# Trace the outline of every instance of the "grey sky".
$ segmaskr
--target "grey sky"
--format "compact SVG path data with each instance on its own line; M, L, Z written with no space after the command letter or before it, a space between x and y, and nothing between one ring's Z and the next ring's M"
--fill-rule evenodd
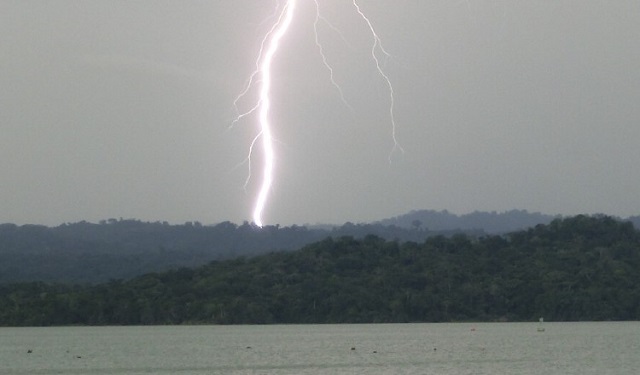
M405 151L388 157L392 147L387 90L370 58L371 36L348 0L320 0L322 13L342 34L320 24L320 40L353 112L342 103L323 66L313 39L313 1L300 0L296 18L276 57L273 112L277 151L276 181L264 216L266 224L368 222L418 209L446 209L457 213L518 208L554 214L603 213L624 216L640 214L640 150L640 2L580 0L519 1L493 0L359 0L392 57L384 66L395 90L397 137ZM0 222L59 224L63 222L117 217L176 222L198 220L204 223L250 220L258 176L243 190L248 165L242 163L257 126L251 118L228 129L234 117L233 101L253 69L261 36L269 29L275 1L253 0L203 1L1 1L0 11ZM257 173L260 154L253 156Z

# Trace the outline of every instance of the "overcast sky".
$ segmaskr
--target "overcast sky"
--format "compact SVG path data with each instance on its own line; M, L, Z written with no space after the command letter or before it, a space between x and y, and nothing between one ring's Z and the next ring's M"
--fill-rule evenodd
M272 112L277 158L274 186L264 216L265 224L335 223L372 221L420 209L446 209L455 213L518 209L554 214L601 213L623 216L640 215L640 1L544 0L358 0L363 11L368 15L391 58L386 61L385 71L394 86L397 138L405 153L393 151L387 84L376 72L370 53L373 39L349 0L319 0L322 14L332 24L319 23L319 38L350 107L343 104L319 55L313 36L314 5L312 0L299 0L296 17L275 58ZM242 163L258 127L252 117L229 128L235 115L233 103L253 69L262 35L271 27L276 0L164 1L0 0L0 222L56 224L123 217L177 223L196 220L206 224L249 221L259 178L260 153L254 154L254 176L243 190L249 166ZM239 104L246 110L252 106L250 95Z

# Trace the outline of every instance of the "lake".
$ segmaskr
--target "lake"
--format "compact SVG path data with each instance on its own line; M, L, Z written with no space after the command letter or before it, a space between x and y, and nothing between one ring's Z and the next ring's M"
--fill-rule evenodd
M0 328L0 374L242 374L436 374L443 375L476 374L563 374L614 374L640 374L640 322L591 322L586 323L544 323L545 332L537 332L538 323L370 324L350 325L192 326L90 327Z

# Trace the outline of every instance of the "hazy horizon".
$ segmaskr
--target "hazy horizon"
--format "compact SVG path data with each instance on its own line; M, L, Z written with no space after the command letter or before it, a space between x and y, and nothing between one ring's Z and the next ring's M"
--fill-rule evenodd
M594 216L603 215L622 220L639 218L640 215L631 215L625 216L613 215L605 213L580 213L567 215L525 210L526 209L513 209L500 211L492 210L481 211L477 210L469 212L458 213L445 209L440 210L424 209L416 209L390 216L377 218L369 221L352 221L348 220L341 222L303 222L283 224L279 223L265 223L264 226L278 226L283 228L295 226L308 226L312 227L335 226L340 226L351 223L357 225L378 224L389 225L389 222L397 219L405 221L415 215L423 212L450 215L454 216L461 219L470 217L476 214L484 214L501 216L516 212L520 213L524 212L532 218L538 215L547 216L553 218L568 218L580 215ZM27 222L0 222L0 225L5 224L12 224L20 226L25 225L41 225L49 227L55 227L59 225L72 224L84 222L95 224L107 223L112 220L121 221L127 221L131 220L146 223L167 223L170 225L183 225L189 223L197 223L204 226L213 226L227 222L239 225L249 224L256 225L250 220L246 219L241 221L225 220L213 222L202 222L198 220L186 220L181 222L175 221L165 220L161 218L153 219L144 219L133 217L106 217L94 220L81 219L74 221L57 222L49 223Z

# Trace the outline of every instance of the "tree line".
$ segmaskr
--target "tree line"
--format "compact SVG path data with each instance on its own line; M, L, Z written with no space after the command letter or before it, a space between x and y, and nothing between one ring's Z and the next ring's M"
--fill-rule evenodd
M352 237L327 238L292 252L278 252L260 256L212 262L205 266L148 274L125 281L115 280L97 285L50 284L39 282L0 285L0 325L11 326L71 325L212 324L441 322L464 321L532 321L541 316L550 321L640 320L640 234L632 224L604 216L589 217L580 215L504 235L471 236L463 234L430 237L421 242L388 240L372 235L359 239Z
M260 228L247 222L239 225L229 222L208 226L195 221L173 226L165 222L148 223L137 220L109 219L98 223L81 222L64 224L56 227L33 225L0 224L0 283L33 281L80 283L98 283L116 279L125 279L151 272L159 272L180 267L195 267L217 260L231 259L240 256L252 256L277 251L293 251L331 235L335 237L347 235L361 238L368 234L375 234L383 238L418 241L435 234L449 234L454 231L442 231L436 232L424 229L411 229L375 224L359 224L347 223L339 227L315 228L294 225L285 227L271 225Z

